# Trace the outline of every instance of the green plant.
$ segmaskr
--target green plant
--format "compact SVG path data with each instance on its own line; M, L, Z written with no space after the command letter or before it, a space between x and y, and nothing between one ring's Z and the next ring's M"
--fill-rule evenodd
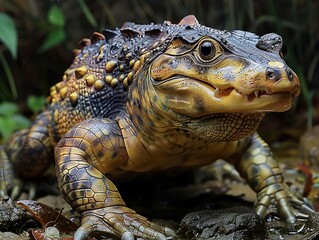
M0 13L0 40L3 44L9 51L12 57L12 58L16 59L17 55L17 50L18 46L17 42L18 36L15 24L12 18L8 15L4 13ZM7 60L4 55L4 49L0 48L0 60L7 82L0 78L0 97L4 99L9 98L10 94L15 99L17 99L18 95L15 83L12 72L10 68ZM8 88L6 82L8 83L10 90Z
M18 108L17 104L9 102L3 102L1 103L0 104L0 132L1 138L4 142L5 141L9 138L14 131L21 129L26 128L30 126L30 120L22 115L18 113Z
M63 13L60 8L56 5L52 5L50 9L49 10L47 17L48 24L47 33L45 40L39 49L40 52L43 52L52 48L57 45L61 43L65 40L65 36L66 36L64 28L65 22L65 18Z
M46 103L46 97L42 96L38 96L30 95L27 99L27 105L29 109L34 113L32 114L36 114L42 110Z
M8 102L0 102L0 137L2 141L6 141L15 131L29 127L31 125L31 121L26 117L19 113L19 108L16 103ZM36 96L32 95L27 98L27 107L31 110L34 115L42 110L46 103L46 98L43 96Z

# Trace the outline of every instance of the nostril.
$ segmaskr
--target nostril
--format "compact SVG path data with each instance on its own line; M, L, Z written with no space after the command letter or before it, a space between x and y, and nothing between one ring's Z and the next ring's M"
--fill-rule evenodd
M293 77L293 73L292 70L288 68L287 71L288 78L291 82L292 81L294 76Z

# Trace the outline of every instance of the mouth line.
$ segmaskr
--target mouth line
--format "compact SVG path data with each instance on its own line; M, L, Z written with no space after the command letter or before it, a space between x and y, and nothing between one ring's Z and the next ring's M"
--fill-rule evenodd
M240 90L234 87L217 87L214 85L210 83L208 83L199 79L194 78L190 78L183 76L175 76L169 80L180 79L186 79L196 81L202 84L211 89L213 93L215 98L221 99L221 98L229 96L233 91L237 94L239 94L245 97L246 101L250 102L256 99L275 96L276 95L282 95L286 94L287 95L294 95L294 93L290 91L278 91L274 92L270 89L269 88L257 89L253 89L246 93L241 92Z
M236 93L241 95L244 96L247 101L250 102L256 99L267 97L271 97L276 95L280 95L287 94L291 95L292 94L288 91L281 91L273 92L269 89L261 90L253 90L249 93L247 94L243 93L239 90L233 87L222 88L218 88L212 85L208 84L214 91L214 97L219 98L227 97L228 96L234 91Z

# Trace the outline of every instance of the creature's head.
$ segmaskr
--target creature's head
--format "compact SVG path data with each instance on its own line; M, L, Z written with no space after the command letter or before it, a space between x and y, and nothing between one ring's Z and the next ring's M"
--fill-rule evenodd
M144 118L139 116L132 117L139 118L138 124L146 126L159 124L160 131L167 132L174 128L190 133L194 136L210 141L234 141L250 135L255 131L265 113L270 111L279 112L285 111L291 108L294 97L300 94L300 84L297 76L287 65L283 59L285 53L282 38L278 35L273 33L264 35L260 37L252 33L237 30L229 32L216 30L199 24L194 16L187 16L177 25L166 22L162 25L154 25L153 29L147 32L155 35L151 46L152 50L141 57L143 70L135 83L142 87L133 88L131 102L141 102L137 105L142 109L140 115L145 114ZM147 124L142 120L154 115L157 119L153 119ZM149 114L148 109L160 109L154 114ZM152 105L145 106L145 101Z
M285 111L291 108L295 96L299 95L300 89L298 77L287 65L283 59L285 52L282 38L278 35L273 33L264 35L260 37L252 33L241 31L224 32L216 30L200 25L193 16L187 16L179 24L181 30L174 37L166 51L154 60L150 68L150 73L153 85L158 95L167 107L177 113L191 117L200 117L216 113L251 113L272 111L277 112Z

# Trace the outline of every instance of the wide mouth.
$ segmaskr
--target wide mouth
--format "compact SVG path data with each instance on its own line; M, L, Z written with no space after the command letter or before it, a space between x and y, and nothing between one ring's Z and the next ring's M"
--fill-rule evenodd
M198 82L199 84L203 85L211 90L213 94L214 98L221 99L229 96L233 93L241 95L245 98L247 102L251 102L255 100L255 99L264 98L276 95L294 95L292 96L298 95L299 90L297 88L293 87L287 90L279 90L277 89L273 90L268 87L261 87L257 88L253 87L250 89L245 89L237 87L229 86L229 83L215 85L207 82L200 79L186 77L182 75L175 75L163 81L157 82L153 85L159 85L167 83L172 82L172 84L177 83L184 81L190 85L192 81Z
M275 82L271 85L246 87L238 82L229 82L221 81L215 84L202 80L176 75L168 79L161 81L154 81L153 83L158 95L163 101L168 108L182 115L193 117L198 117L218 113L245 113L268 112L281 112L286 111L291 108L295 96L298 95L298 86L281 86L277 87ZM257 83L260 85L263 83Z
M210 85L214 92L214 97L222 99L224 97L226 97L232 94L233 91L241 95L245 98L247 102L251 102L257 99L274 96L275 95L284 95L288 94L291 95L293 94L289 91L281 91L273 92L269 89L263 90L251 90L251 92L247 93L246 94L237 89L233 87L229 87L222 89L214 87L213 85ZM204 82L200 82L205 84L207 84Z

